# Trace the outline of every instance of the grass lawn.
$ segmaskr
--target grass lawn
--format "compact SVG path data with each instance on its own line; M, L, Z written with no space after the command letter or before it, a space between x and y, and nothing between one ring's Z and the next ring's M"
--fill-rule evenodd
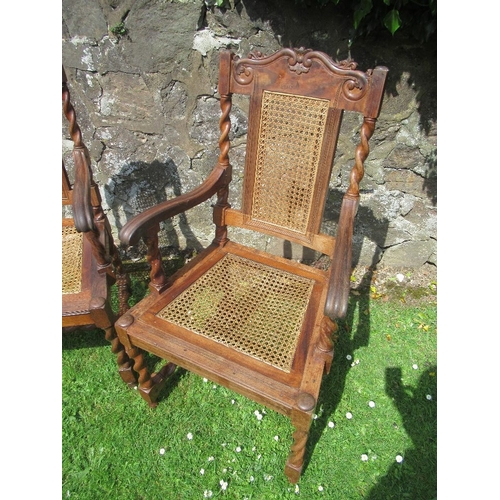
M434 300L409 304L395 298L386 300L367 289L352 294L347 318L342 324L331 373L325 376L308 443L305 468L298 486L289 484L283 472L293 429L288 419L212 382L178 369L162 395L157 409L150 409L137 392L125 386L118 375L114 356L101 330L77 330L63 335L62 368L62 498L149 500L218 498L241 499L327 498L332 499L388 499L431 500L437 497L437 307ZM135 294L143 292L142 284L136 282Z

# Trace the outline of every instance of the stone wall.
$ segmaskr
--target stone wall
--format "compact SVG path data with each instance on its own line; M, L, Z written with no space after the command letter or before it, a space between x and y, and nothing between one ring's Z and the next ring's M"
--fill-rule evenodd
M254 50L270 53L284 46L305 47L323 51L340 60L347 57L350 20L339 16L335 8L307 9L283 0L231 0L227 9L219 9L202 0L63 0L62 61L68 76L71 94L85 141L91 153L95 178L101 187L105 208L116 233L129 218L156 203L187 191L199 185L215 164L217 154L219 107L217 88L218 50L229 48L243 56ZM427 263L436 265L437 168L436 95L436 42L424 46L389 35L358 42L351 48L351 55L362 71L382 64L389 68L385 99L370 146L355 233L354 264L367 265L378 263L393 267L419 267ZM201 249L213 240L210 206L208 202L164 224L161 246ZM340 204L340 192L348 184L348 175L354 161L353 154L359 117L346 115L342 127L344 138L339 142L323 224L325 232L333 232ZM235 99L231 136L234 141L230 156L234 169L231 204L238 207L237 196L240 188L246 136L248 103L243 99ZM268 238L235 231L234 239L251 242L261 249L298 258L311 256L307 251ZM69 134L63 123L63 155L71 168Z

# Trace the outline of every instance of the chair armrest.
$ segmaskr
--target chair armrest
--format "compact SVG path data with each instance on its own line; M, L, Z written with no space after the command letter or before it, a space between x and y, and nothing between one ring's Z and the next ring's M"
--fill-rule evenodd
M94 216L92 204L92 198L91 191L93 182L90 167L91 163L87 148L83 144L80 146L75 146L73 150L74 168L74 173L75 177L73 187L73 199L72 203L74 224L77 231L85 233L91 231L95 231Z
M347 311L350 288L350 281L352 261L352 240L355 216L358 208L359 198L346 195L343 200L340 215L336 241L332 259L331 272L328 291L324 313L333 320L341 319L345 316Z
M140 238L148 235L148 231L154 228L161 222L200 204L216 194L218 190L229 182L230 178L230 170L227 165L218 164L207 178L200 186L193 190L177 197L154 206L129 220L123 227L118 235L121 242L127 245L133 245L137 244Z
M83 142L81 130L77 122L76 113L70 99L70 93L67 84L67 79L64 67L62 67L62 98L64 114L69 124L69 132L73 141L74 181L72 191L72 203L74 224L77 231L85 233L96 230L94 223L94 216L92 202L92 195L91 191L93 184L90 155L86 147ZM69 180L65 181L69 184Z

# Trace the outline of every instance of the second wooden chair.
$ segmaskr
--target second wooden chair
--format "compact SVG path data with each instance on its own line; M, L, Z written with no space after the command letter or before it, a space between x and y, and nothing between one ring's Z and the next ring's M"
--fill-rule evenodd
M120 377L129 387L135 387L137 383L136 376L132 369L132 363L123 346L118 339L114 325L117 315L113 310L111 302L111 286L117 282L119 307L118 316L128 311L129 279L123 268L122 263L113 239L109 222L102 207L99 189L93 180L89 153L82 139L82 134L76 118L76 113L71 101L64 67L62 73L62 93L63 111L69 127L69 133L74 145L72 153L75 182L71 183L64 162L62 166L62 207L71 207L72 215L63 217L62 224L62 326L64 331L78 327L95 326L105 331L105 337L111 344L112 353L116 354Z

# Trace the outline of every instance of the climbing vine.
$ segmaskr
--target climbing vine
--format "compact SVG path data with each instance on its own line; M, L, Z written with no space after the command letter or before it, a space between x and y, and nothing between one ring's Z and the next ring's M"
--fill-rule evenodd
M294 0L296 4L312 9L320 9L330 5L335 5L340 15L346 16L351 19L351 28L350 45L357 39L385 31L393 35L397 32L424 43L437 32L437 0ZM207 7L231 8L240 0L205 0Z
M437 30L437 0L324 0L295 0L295 3L312 8L320 8L332 4L336 5L341 13L350 16L352 20L351 29L351 43L358 38L386 30L393 35L398 31L421 42L427 41Z

